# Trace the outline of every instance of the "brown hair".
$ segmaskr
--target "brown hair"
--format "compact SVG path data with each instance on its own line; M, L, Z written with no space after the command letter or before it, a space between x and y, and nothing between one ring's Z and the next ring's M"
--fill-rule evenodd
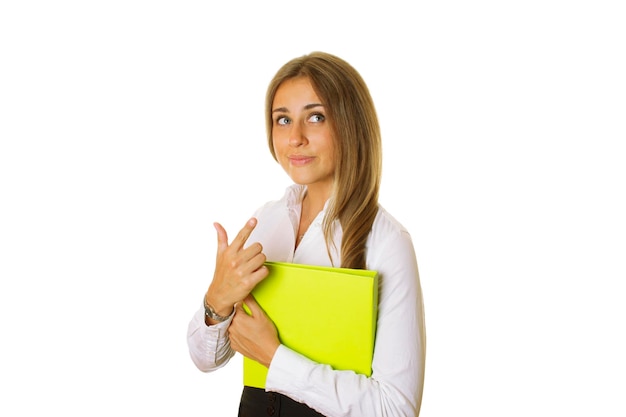
M333 193L329 207L324 220L323 229L327 246L331 243L333 221L339 219L343 232L341 247L341 267L366 269L366 242L378 210L378 200L382 167L382 151L380 130L375 107L367 86L358 72L347 62L333 55L322 52L314 52L289 61L280 68L269 84L266 96L266 125L268 142L271 153L276 160L272 139L272 107L277 88L286 80L301 76L308 77L316 93L323 102L332 128L335 142L335 171Z

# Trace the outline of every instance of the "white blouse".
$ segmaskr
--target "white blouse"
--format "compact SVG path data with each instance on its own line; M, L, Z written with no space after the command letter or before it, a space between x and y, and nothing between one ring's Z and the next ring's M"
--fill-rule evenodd
M426 339L422 296L415 253L409 232L380 206L367 242L366 268L379 272L379 299L376 338L371 378L349 371L338 371L325 364L316 363L283 345L278 348L269 367L265 390L284 394L328 416L417 416L420 409L424 377ZM332 266L327 250L322 229L323 210L312 223L298 247L294 252L302 201L307 187L292 184L287 190L283 198L266 204L255 212L258 224L246 243L260 242L268 261L290 262L313 265ZM213 371L225 365L235 353L230 347L227 330L232 318L213 326L205 326L204 309L200 308L194 315L188 326L188 344L192 360L199 369L205 372ZM338 248L330 248L335 267L340 265L340 256ZM334 240L340 246L342 231L338 221L335 226Z

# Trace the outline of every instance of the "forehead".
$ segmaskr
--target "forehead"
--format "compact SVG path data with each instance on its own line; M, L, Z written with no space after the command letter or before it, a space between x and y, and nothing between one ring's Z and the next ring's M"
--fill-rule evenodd
M309 78L302 76L283 81L277 89L273 101L273 108L282 107L293 110L299 107L321 102Z

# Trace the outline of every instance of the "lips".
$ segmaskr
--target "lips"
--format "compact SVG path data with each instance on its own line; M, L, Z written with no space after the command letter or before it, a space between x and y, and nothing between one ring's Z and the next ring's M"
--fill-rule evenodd
M315 157L300 155L292 155L288 157L288 158L292 166L302 166L306 165L311 162L314 158Z

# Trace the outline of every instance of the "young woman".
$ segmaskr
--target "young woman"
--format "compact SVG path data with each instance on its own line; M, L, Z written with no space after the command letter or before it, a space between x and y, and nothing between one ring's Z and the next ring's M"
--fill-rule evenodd
M223 367L237 352L269 367L265 390L244 386L239 416L275 415L286 416L418 416L423 388L425 358L425 330L422 297L414 248L409 233L378 202L382 163L380 130L374 105L365 82L354 68L342 59L326 53L316 52L292 60L279 69L268 87L266 99L267 136L270 152L294 182L280 200L270 202L260 207L229 245L227 232L216 222L218 248L214 275L204 298L204 306L193 316L188 329L188 344L192 359L200 370L207 372ZM379 272L379 300L375 347L370 378L351 371L334 370L327 364L317 363L281 344L274 326L250 294L255 285L268 275L265 260L374 270ZM242 302L250 307L251 316L242 309Z

